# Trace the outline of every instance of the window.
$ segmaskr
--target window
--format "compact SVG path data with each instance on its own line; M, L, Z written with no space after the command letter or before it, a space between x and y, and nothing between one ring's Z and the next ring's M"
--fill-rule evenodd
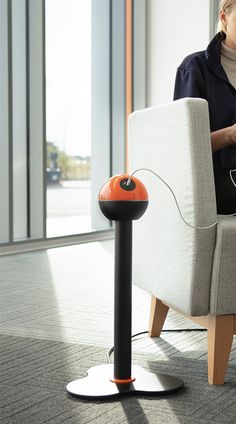
M91 131L92 119L91 115L92 105L91 79L92 65L92 29L91 0L46 0L46 149L47 157L46 166L47 188L47 237L88 232L92 230L91 215Z
M104 0L0 0L0 84L1 96L0 101L1 115L0 130L1 134L0 153L4 160L0 170L0 193L2 201L0 208L0 242L2 246L31 242L37 242L56 237L93 233L110 230L110 223L102 216L97 203L97 195L101 186L112 174L124 172L125 164L125 1Z

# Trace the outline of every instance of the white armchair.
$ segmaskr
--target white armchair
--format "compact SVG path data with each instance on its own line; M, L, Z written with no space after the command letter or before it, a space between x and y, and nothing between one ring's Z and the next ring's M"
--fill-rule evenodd
M187 226L181 218L172 195L166 186L150 173L141 170L137 175L145 184L149 193L149 206L143 218L134 225L133 260L133 283L152 294L149 333L151 337L160 335L169 307L173 308L204 326L208 329L208 380L210 384L223 384L228 363L234 333L236 333L236 217L217 216L214 183L207 101L200 99L187 98L132 113L129 119L130 172L138 168L149 168L166 181L175 193L179 206L185 220L194 227L207 227L219 220L217 225L207 229L197 229Z

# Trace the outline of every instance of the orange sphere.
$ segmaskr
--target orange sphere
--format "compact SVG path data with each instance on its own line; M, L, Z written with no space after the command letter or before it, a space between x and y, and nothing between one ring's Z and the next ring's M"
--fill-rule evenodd
M115 221L139 219L144 213L148 205L148 193L143 183L138 179L133 177L129 180L130 176L126 174L124 175L117 175L110 178L102 187L98 195L99 205L102 212L109 220L115 220Z
M102 187L99 193L98 198L99 201L148 201L148 193L143 183L138 179L132 176L131 180L129 185L126 185L128 179L131 175L125 174L123 175L117 175L110 178Z

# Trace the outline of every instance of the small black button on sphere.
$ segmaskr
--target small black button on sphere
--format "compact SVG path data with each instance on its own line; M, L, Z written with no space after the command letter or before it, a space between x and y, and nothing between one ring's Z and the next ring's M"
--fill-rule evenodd
M136 186L135 182L131 179L130 180L126 178L125 178L120 181L120 186L123 190L127 191L131 191L135 189L136 187Z

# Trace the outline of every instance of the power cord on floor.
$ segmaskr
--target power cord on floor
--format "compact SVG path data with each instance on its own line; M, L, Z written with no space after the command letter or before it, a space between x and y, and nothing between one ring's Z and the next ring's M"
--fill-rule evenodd
M198 332L203 332L208 330L205 328L188 328L186 329L164 329L160 332L193 332L197 331ZM111 356L114 351L114 346L112 346L108 351L106 355L107 362L110 363L111 363ZM131 336L131 339L133 339L138 336L145 334L148 334L148 331L141 331L143 332L139 332Z

